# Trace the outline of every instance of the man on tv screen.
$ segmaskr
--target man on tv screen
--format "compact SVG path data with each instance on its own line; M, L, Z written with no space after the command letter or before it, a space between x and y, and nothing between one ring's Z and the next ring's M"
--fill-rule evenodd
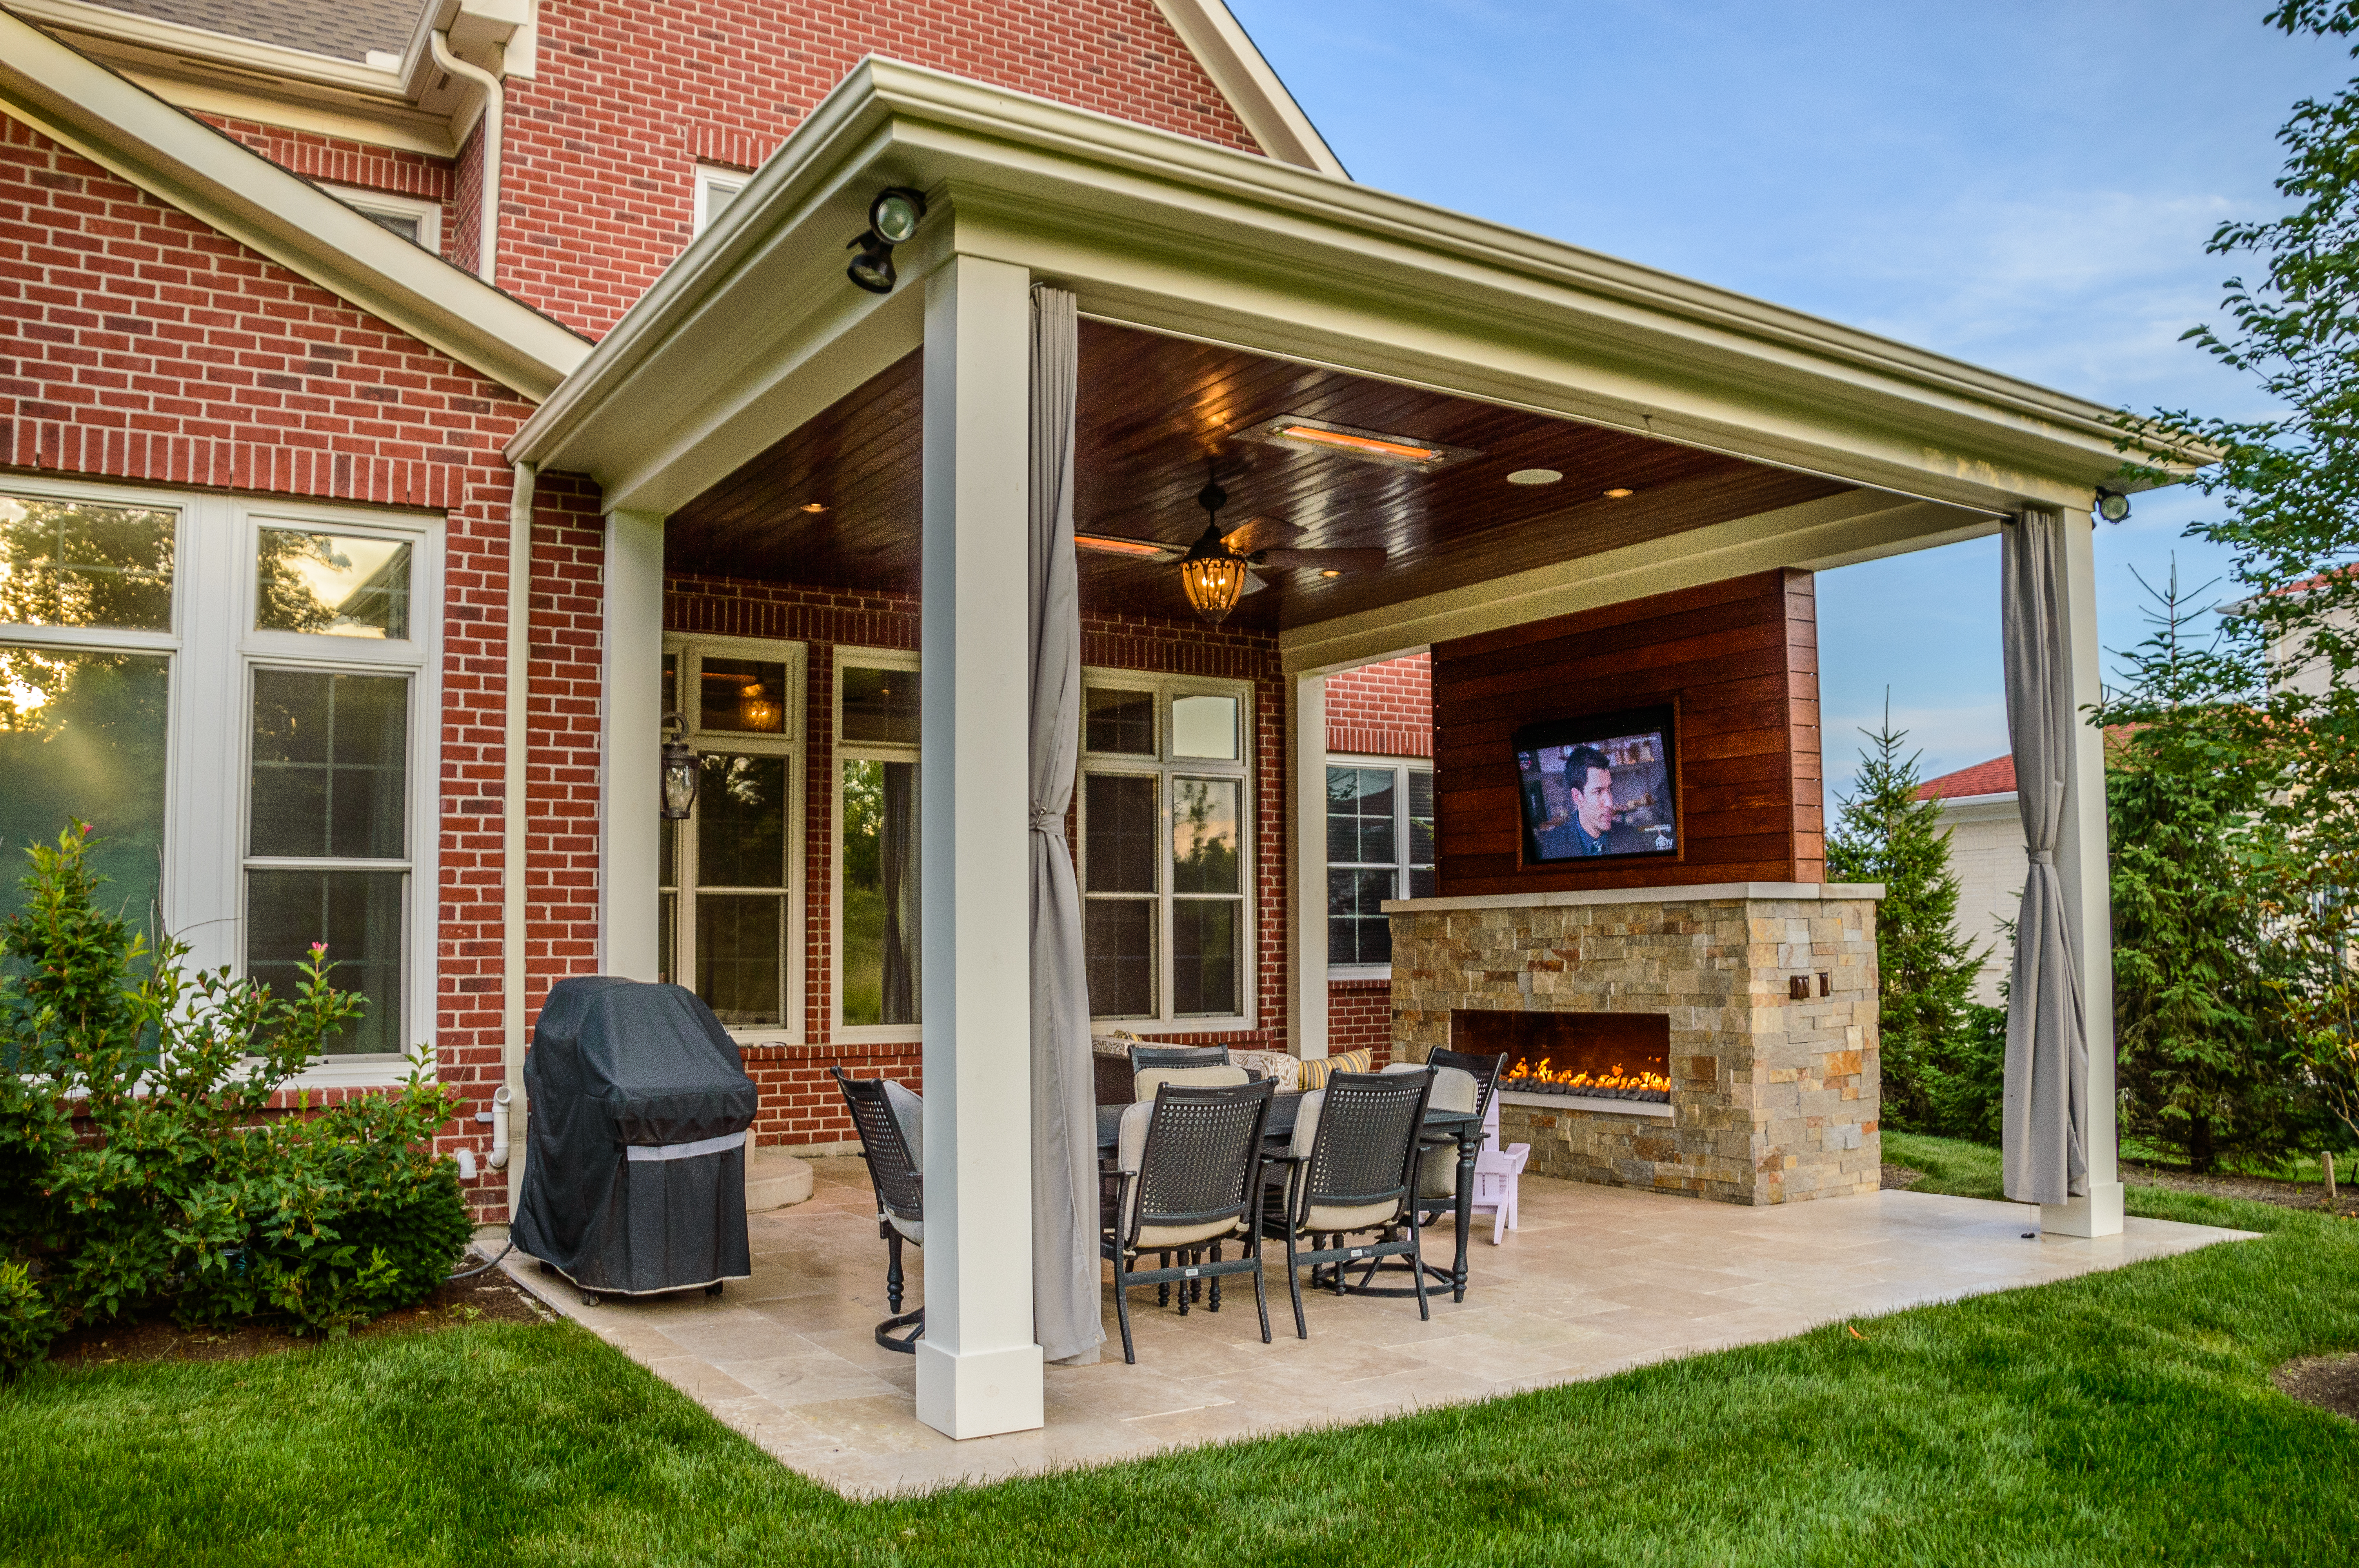
M1539 858L1547 860L1592 856L1642 853L1658 847L1643 838L1637 827L1616 822L1613 769L1605 753L1592 744L1549 749L1560 752L1563 784L1571 812L1561 823L1536 830ZM1549 755L1543 751L1540 763L1545 771Z

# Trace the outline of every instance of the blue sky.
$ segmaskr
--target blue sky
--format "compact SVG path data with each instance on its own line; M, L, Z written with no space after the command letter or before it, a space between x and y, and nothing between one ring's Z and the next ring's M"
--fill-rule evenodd
M2202 250L2219 221L2276 212L2277 130L2298 98L2330 93L2359 69L2338 47L2264 28L2265 0L1978 0L1973 5L1591 0L1537 5L1452 0L1230 0L1234 10L1357 179L1862 327L2107 404L2256 414L2257 395L2177 338L2191 323L2216 319L2221 283L2237 265ZM2004 752L1995 540L1824 573L1819 584L1826 765L1835 788L1849 783L1859 736L1889 697L1931 775ZM2099 532L2101 635L2115 650L2143 638L2145 598L2131 572L2198 583L2223 572L2221 558L2179 534L2206 503L2166 492L2138 498L2129 523Z

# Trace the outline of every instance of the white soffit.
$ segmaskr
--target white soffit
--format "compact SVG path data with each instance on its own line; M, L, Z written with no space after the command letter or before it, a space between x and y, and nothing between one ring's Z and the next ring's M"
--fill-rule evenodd
M542 400L589 355L590 344L559 323L390 232L305 180L177 109L18 17L0 11L0 109L177 208L535 402Z
M1351 177L1223 0L1156 0L1158 7L1269 157L1343 179Z

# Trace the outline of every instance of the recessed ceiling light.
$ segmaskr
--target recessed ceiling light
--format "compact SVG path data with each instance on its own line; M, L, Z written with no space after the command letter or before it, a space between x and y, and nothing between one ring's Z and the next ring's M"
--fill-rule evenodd
M1343 574L1341 570L1334 568L1321 568L1318 573L1321 578L1332 579L1340 578Z
M1629 498L1635 493L1632 489L1625 487L1614 487L1602 492L1604 498L1617 500Z
M822 514L828 510L827 504L814 501L801 504L800 510L806 514Z
M1507 476L1507 482L1517 485L1531 486L1551 484L1560 481L1563 477L1561 472L1549 469L1537 468L1516 470Z

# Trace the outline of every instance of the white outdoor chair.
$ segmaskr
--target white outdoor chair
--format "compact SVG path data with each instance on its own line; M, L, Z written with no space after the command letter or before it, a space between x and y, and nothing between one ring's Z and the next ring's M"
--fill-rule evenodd
M1485 1113L1483 1145L1477 1157L1470 1211L1489 1210L1495 1214L1494 1246L1501 1245L1505 1230L1518 1227L1518 1178L1529 1158L1530 1145L1521 1143L1501 1147L1498 1132L1498 1101L1494 1096Z

